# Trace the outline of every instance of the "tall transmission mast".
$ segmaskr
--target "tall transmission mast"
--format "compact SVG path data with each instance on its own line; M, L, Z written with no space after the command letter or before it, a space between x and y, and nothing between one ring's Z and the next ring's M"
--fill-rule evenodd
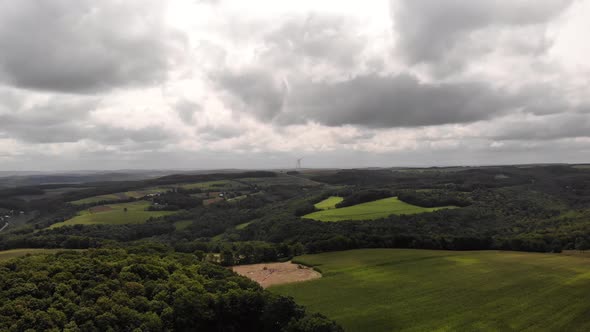
M296 164L296 169L300 169L302 168L301 166L301 162L303 159L303 157L299 158L298 157Z

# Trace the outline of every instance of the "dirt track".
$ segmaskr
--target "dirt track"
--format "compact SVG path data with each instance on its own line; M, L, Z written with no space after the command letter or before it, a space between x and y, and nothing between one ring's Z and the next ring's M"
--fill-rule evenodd
M233 266L232 270L241 275L249 278L259 283L262 287L266 288L273 285L305 281L320 278L321 274L313 269L297 264L289 262L283 263L273 263Z

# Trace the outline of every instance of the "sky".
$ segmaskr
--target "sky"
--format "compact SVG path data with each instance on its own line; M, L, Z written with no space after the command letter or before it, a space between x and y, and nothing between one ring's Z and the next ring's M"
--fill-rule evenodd
M287 1L265 0L0 0L0 170L202 169L225 168L294 168L299 157L303 166L332 168L590 162L590 43L586 42L590 28L590 0L315 0Z

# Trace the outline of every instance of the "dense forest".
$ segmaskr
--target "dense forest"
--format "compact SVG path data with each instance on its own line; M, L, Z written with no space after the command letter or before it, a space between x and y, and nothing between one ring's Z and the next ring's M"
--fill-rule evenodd
M454 171L431 169L411 172L350 170L327 174L311 174L310 179L326 184L312 188L290 185L268 186L265 190L233 203L224 201L205 207L200 204L200 200L181 192L167 194L157 198L160 208L178 210L177 214L135 225L82 225L55 229L45 229L50 225L67 219L89 206L71 206L67 201L90 195L112 192L170 181L171 177L130 184L122 188L120 183L100 185L99 190L85 189L80 192L68 192L64 196L26 202L30 208L44 211L23 227L0 233L0 249L37 247L58 248L102 247L114 242L126 242L149 238L177 247L192 243L209 253L224 247L235 250L244 242L262 243L290 247L304 247L307 253L345 248L384 247L436 248L445 249L498 249L542 251L582 248L589 240L590 226L587 207L590 202L590 172L567 166L541 166L529 168L509 167L478 168ZM345 199L338 206L348 206L389 196L397 196L404 201L424 207L454 205L462 208L415 215L394 215L379 220L326 223L304 220L299 217L315 210L313 204L330 195L339 195ZM183 230L175 229L172 224L179 220L191 220L191 224ZM234 179L252 175L268 177L275 173L248 173L229 176ZM204 180L219 179L227 174L200 176L196 179ZM180 181L185 177L172 175L173 181ZM239 228L235 226L246 223L247 227ZM194 181L196 176L189 176L187 180Z
M151 244L120 249L102 249L86 251L65 251L52 255L39 255L19 258L0 265L0 330L5 331L239 331L341 331L337 325L318 314L309 314L291 299L269 293L254 282L217 265L198 260L195 255L170 252L165 246Z
M26 257L1 265L0 276L2 305L0 315L6 323L0 329L19 331L41 324L49 329L114 330L139 328L143 330L182 330L188 326L231 331L240 326L256 330L304 330L302 326L323 325L328 331L338 329L320 316L307 315L288 299L273 297L252 283L219 266L288 260L300 254L361 248L412 248L462 250L494 249L545 252L559 252L567 249L590 250L590 171L566 165L528 166L320 171L282 173L262 172L198 175L175 175L139 181L88 183L81 185L41 185L0 190L0 208L15 215L30 216L0 232L0 249L31 248L96 249L85 252L65 252L55 256ZM455 206L459 208L410 215L396 214L376 220L320 222L301 217L318 209L313 205L330 196L343 197L337 208L394 196L404 202L424 207ZM143 223L83 224L56 228L49 227L100 205L139 201L151 201L149 210L171 212L165 216L150 218ZM165 191L147 197L118 197L73 204L75 200L136 190L165 185ZM173 300L177 294L197 294L200 302L179 304ZM181 313L199 307L204 311L189 321ZM280 327L266 325L269 315L283 315L275 320ZM146 255L138 255L138 247L146 243L158 249L145 249ZM182 186L207 181L218 181L209 186ZM136 265L151 272L130 271L129 266ZM253 312L240 312L243 302ZM286 306L277 314L270 309ZM63 194L46 194L63 189ZM105 317L91 322L88 317ZM232 309L241 313L231 317Z

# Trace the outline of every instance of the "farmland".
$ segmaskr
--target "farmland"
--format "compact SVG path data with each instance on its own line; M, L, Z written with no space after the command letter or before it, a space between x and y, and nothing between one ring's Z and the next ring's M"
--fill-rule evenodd
M133 198L140 198L152 193L165 192L171 189L169 188L159 188L148 188L140 190L131 191L108 194L89 197L82 199L70 202L71 204L78 205L97 203L107 201L112 201L123 200Z
M154 218L174 213L170 211L146 211L150 203L143 201L138 201L136 202L126 203L105 205L82 211L75 217L65 221L53 225L49 228L55 228L64 226L75 225L104 224L136 224L143 223L150 217Z
M590 261L587 257L532 253L489 251L468 252L391 249L366 249L301 256L294 261L319 268L324 276L320 279L294 285L285 285L270 287L273 292L294 297L296 301L313 311L318 311L337 321L348 331L430 331L439 330L454 331L458 330L471 331L586 331L590 329L590 322L587 318L590 305L587 299L590 294Z
M236 181L230 180L219 180L215 181L211 181L194 183L184 184L179 187L189 190L192 189L200 189L206 191L212 191L210 190L216 191L237 190L247 188L247 186L243 184Z
M301 186L314 187L320 185L320 183L305 178L293 176L283 175L279 175L271 178L244 178L240 179L240 182L247 184L251 186L255 186L259 188L267 188L271 186L284 185L294 185Z
M391 197L383 199L342 208L324 210L311 213L303 216L303 218L321 221L330 222L348 220L370 220L382 218L395 214L398 215L405 215L436 211L442 209L454 208L454 206L450 206L427 208L421 207L403 202L396 197ZM319 202L323 204L325 201Z
M326 210L336 208L337 204L343 201L343 197L334 196L332 196L328 198L319 202L314 205L317 209L322 210Z

